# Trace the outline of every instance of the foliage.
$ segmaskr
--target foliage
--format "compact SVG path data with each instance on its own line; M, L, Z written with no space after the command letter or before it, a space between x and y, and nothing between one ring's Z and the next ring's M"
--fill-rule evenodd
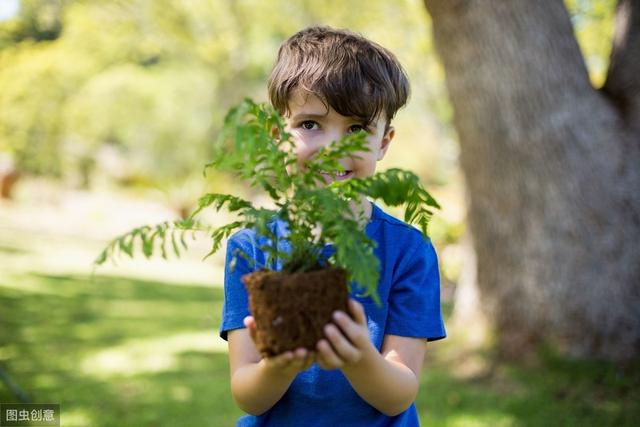
M324 175L345 172L339 160L369 150L365 131L350 134L322 148L302 168L297 165L294 139L286 132L283 118L270 107L247 100L231 109L224 122L224 128L214 152L213 161L205 166L205 172L211 168L234 174L266 192L275 208L256 208L252 203L232 195L215 193L206 194L199 199L198 207L188 219L137 228L111 242L96 261L99 265L119 250L131 257L134 251L134 242L139 241L144 255L150 257L157 243L166 258L166 243L170 240L175 253L180 254L176 239L176 233L184 234L187 230L206 230L212 239L211 255L219 249L222 241L239 228L250 228L269 239L261 248L267 255L266 265L258 267L269 268L278 259L283 260L283 270L288 273L309 271L320 268L327 263L346 269L351 279L364 288L364 295L371 295L377 302L378 262L373 252L375 243L366 236L350 204L366 196L382 200L389 206L405 206L405 221L419 224L422 233L426 235L428 222L438 204L421 185L417 176L410 172L398 169L392 169L367 178L354 178L325 185ZM223 209L237 214L238 220L217 228L206 227L195 218L206 208ZM291 251L282 251L270 225L276 216L288 223ZM322 251L329 243L336 249L329 259L323 259Z
M431 48L423 5L418 2L404 1L392 5L381 1L354 0L352 6L359 14L348 13L337 0L330 0L321 7L310 1L225 1L193 0L189 2L132 0L20 0L20 14L0 24L0 152L9 152L21 172L62 178L69 182L86 182L88 186L105 181L126 184L142 184L165 188L198 177L192 166L210 154L209 140L219 132L225 112L247 95L263 100L266 77L281 41L305 26L319 23L355 30L374 40L381 41L398 55L412 79L414 104L402 113L411 117L403 128L403 135L424 135L428 116L426 96L444 99L443 76L432 71L438 62L429 56ZM390 154L389 160L415 170L428 159L429 169L421 176L427 180L444 169L435 149L425 148L429 141L421 139L420 155L401 157L401 150ZM397 142L411 144L413 138L400 136ZM386 25L380 26L376 18L385 15ZM119 161L114 167L112 160L116 154Z
M614 18L617 0L600 0L596 1L582 0L565 0L565 4L571 16L575 34L588 68L591 80L596 87L601 86L604 82L606 75L609 57L612 45Z
M236 1L193 0L188 2L132 0L109 1L101 0L21 0L19 15L0 24L0 152L9 153L19 171L61 178L73 183L85 183L87 187L102 178L124 184L141 184L165 188L194 178L192 164L210 153L208 141L217 133L225 111L247 94L263 100L265 79L281 41L305 26L320 23L358 31L396 53L412 81L412 100L399 117L397 143L411 148L407 150L392 150L384 161L418 171L423 179L447 183L456 167L457 148L450 132L443 138L442 127L448 128L453 116L445 91L443 70L434 56L428 18L422 2L407 0L396 2L354 0L346 10L338 0L328 0L320 7L310 0ZM614 1L565 0L593 80L597 85L604 80L611 39ZM120 160L116 167L111 165L114 152ZM177 144L188 149L174 150Z

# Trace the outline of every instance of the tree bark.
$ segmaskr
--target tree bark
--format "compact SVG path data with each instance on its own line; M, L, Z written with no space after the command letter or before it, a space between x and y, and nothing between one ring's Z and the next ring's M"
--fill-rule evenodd
M619 2L616 11L615 26L616 30L614 36L609 69L603 90L617 106L626 125L635 136L640 135L640 0L624 0Z
M431 17L436 48L444 66L448 91L455 112L454 121L461 147L460 162L466 178L469 197L468 218L477 258L477 281L481 306L494 325L502 355L515 358L545 341L572 355L624 359L640 355L640 148L638 74L638 28L639 0L623 1L617 10L627 13L627 27L617 31L610 74L603 92L593 88L573 33L570 18L561 0L492 0L424 0Z

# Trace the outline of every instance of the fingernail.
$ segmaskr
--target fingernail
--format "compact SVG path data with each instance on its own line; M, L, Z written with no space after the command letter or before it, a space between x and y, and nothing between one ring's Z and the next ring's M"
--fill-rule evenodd
M335 311L333 314L333 318L336 320L341 320L339 319L343 318L343 313L339 311Z

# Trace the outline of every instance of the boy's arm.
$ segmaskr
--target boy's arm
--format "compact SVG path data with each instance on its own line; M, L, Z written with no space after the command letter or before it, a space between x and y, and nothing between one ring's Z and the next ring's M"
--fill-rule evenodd
M321 366L326 369L340 368L358 394L371 405L386 415L394 416L406 410L415 399L418 391L420 374L426 349L426 340L385 334L381 353L380 354L370 341L363 307L357 302L351 299L350 308L353 319L341 312L334 319L336 325L329 325L325 328L326 340L321 340L318 345L318 360Z
M287 352L279 356L268 358L262 358L255 347L251 333L255 330L253 317L246 317L245 322L246 328L229 331L228 337L231 384L231 390L235 401L242 410L253 415L259 415L267 411L283 396L298 372L306 369L313 363L313 355L304 349L298 349L294 352Z

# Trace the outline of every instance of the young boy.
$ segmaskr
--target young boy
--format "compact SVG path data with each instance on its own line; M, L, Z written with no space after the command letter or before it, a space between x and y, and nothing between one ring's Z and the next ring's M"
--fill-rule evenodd
M314 352L300 349L269 358L261 358L253 342L255 323L248 311L247 296L239 277L253 270L240 256L233 271L225 270L225 298L220 336L228 340L232 394L238 405L250 415L239 419L239 426L418 426L415 404L427 342L446 337L440 309L438 262L433 246L418 230L389 215L364 198L352 206L364 219L365 232L378 243L375 252L380 261L380 279L378 289L383 304L379 307L369 298L352 296L349 305L350 313L335 312L333 322L325 326L325 338L319 341ZM396 111L406 103L410 86L405 73L392 53L357 34L325 27L315 27L300 31L282 45L269 80L269 93L272 104L286 118L287 130L295 138L297 159L300 167L322 147L350 132L366 130L371 150L341 161L345 171L334 179L371 176L388 149L395 132L390 123ZM253 230L243 230L230 237L227 248L227 262L236 248L253 255L257 265L264 264L265 256L258 248L258 237ZM284 227L276 222L275 234L283 234Z

